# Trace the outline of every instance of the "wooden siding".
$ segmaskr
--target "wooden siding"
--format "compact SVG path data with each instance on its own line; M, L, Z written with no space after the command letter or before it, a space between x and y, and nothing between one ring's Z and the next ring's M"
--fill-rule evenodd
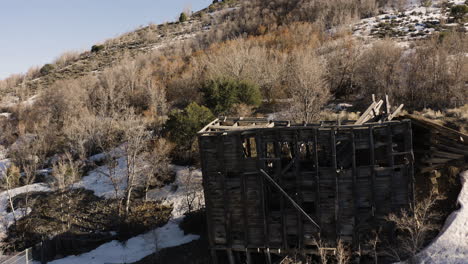
M313 239L319 236L331 244L340 239L357 244L365 239L371 229L383 223L383 217L393 211L409 205L413 200L413 158L411 121L406 120L358 125L332 126L294 126L239 129L227 131L201 132L199 138L210 245L214 255L216 250L227 250L228 257L232 260L232 250L244 251L264 249L282 251L298 250L304 254L314 249ZM320 228L301 213L279 189L262 175L261 170L271 177L290 198L305 211Z

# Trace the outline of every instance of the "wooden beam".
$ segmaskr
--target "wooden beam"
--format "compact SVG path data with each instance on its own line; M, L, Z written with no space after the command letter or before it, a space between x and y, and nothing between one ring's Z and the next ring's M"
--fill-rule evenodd
M218 156L217 154L218 168L218 172L221 178L221 182L224 207L223 208L224 212L226 243L228 247L232 247L231 230L232 232L232 221L229 214L230 212L229 199L227 194L226 181L226 168L224 164L224 140L222 135L218 135L217 140L217 148Z
M215 244L214 241L214 232L212 228L213 224L212 223L212 211L211 202L212 200L210 190L208 186L206 177L208 176L208 171L206 170L207 166L207 158L206 158L203 146L203 140L199 135L198 141L200 153L201 162L202 166L202 176L203 174L202 184L204 191L204 195L206 200L205 204L207 219L207 229L208 239L211 255L212 260L214 264L217 264L217 259L216 252L213 248Z
M250 251L246 248L245 252L246 258L246 264L252 264L252 260Z
M226 251L228 256L229 262L229 264L235 264L235 262L233 254L232 249L227 249Z
M314 156L315 168L316 176L315 174L316 192L316 214L317 220L321 225L321 215L320 186L320 172L319 168L318 151L318 135L319 131L317 127L313 130L314 132Z
M445 126L440 125L433 121L423 117L411 114L405 115L405 117L411 119L414 124L418 125L438 131L446 136L453 136L453 137L458 139L459 143L466 145L468 145L468 135L464 133L462 133L458 131Z
M239 160L241 165L239 169L239 171L241 178L241 191L242 207L243 205L242 211L242 215L244 230L244 246L247 248L249 245L249 234L248 215L248 211L247 209L248 205L246 192L247 194L247 183L246 174L244 174L245 163L245 159L243 156L243 141L240 133L238 133L236 138L238 141L238 145L240 149L238 157Z
M267 173L262 169L260 169L260 173L272 184L272 186L276 188L293 206L295 208L301 212L306 218L307 219L320 230L320 226L300 207L287 193L284 189L282 189L280 185L278 185L274 179Z
M339 176L337 164L336 145L336 130L331 128L330 133L330 138L332 157L331 156L332 162L332 166L334 170L335 176L335 230L336 240L337 238L338 240L340 231L339 230L340 226L339 213L340 210L339 205Z
M219 119L216 119L214 120L200 130L199 133L205 132L208 128L219 121Z
M279 178L279 184L280 186L284 186L283 180L283 176L281 164L281 140L280 136L279 131L280 130L276 129L275 134L275 141L274 146L275 158L278 158L275 162L275 174L277 178L278 180ZM283 248L288 248L287 235L287 215L285 211L285 203L284 198L282 195L280 198L281 226L282 230L282 242Z
M394 191L396 187L395 182L395 170L394 165L393 144L393 138L392 129L390 124L388 124L386 129L387 131L387 156L389 167L391 167L391 179L390 196L391 204L390 206L393 211L394 201Z
M375 215L376 208L375 197L375 192L376 188L375 181L375 148L374 143L373 126L369 126L368 130L369 132L369 149L370 153L371 171L371 196L372 214L373 218Z
M357 178L356 151L355 134L353 129L351 129L350 133L351 133L352 155L352 189L353 195L354 217L354 221L355 223L353 229L353 239L354 245L358 245L359 243L359 239L358 235L359 231L358 228L360 219L359 218L358 207L357 203L358 199L357 182Z
M400 113L404 106L404 104L401 104L395 111L388 116L387 120L390 121L394 118Z
M367 121L374 116L378 114L381 106L382 106L383 102L383 100L379 100L378 102L373 102L367 109L354 124L357 125L361 125Z
M386 114L388 118L391 114L391 107L389 99L389 97L386 93L385 98ZM390 120L392 119L387 119Z
M301 130L296 130L294 136L294 140L292 144L293 150L294 155L292 161L295 165L295 170L294 170L296 181L296 191L298 195L298 203L301 207L303 204L303 189L302 191L303 178L300 167L299 138L301 138ZM302 214L298 212L298 235L297 233L298 239L298 244L299 250L303 248L304 229L303 224L303 218Z
M266 209L267 197L266 199L265 190L264 177L259 177L260 179L260 187L261 203L261 207L263 219L263 226L264 240L263 238L264 246L265 248L269 247L269 231L268 222L267 217L268 219L268 213ZM261 131L256 134L255 138L256 138L257 161L257 169L260 170L264 168L264 162L261 160L265 154L263 149L262 148L263 145L262 140L263 134Z

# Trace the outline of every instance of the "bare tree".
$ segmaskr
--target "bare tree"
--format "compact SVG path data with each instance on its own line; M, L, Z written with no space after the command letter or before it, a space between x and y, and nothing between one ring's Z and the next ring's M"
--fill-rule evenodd
M367 94L375 94L381 96L387 94L393 96L397 93L401 84L402 69L400 61L401 59L403 50L392 40L383 40L374 43L371 47L363 52L358 63L356 71L357 74L356 79L358 84L364 89L363 92Z
M346 264L350 262L351 256L351 252L349 246L344 243L340 238L337 242L336 250L335 255L337 263L338 264Z
M329 250L325 242L321 240L320 235L318 238L314 238L314 243L317 248L319 257L320 257L320 263L325 264L327 264L329 260Z
M3 180L3 187L6 189L8 197L9 202L15 223L16 223L16 217L14 205L12 197L10 190L19 186L20 184L20 177L21 177L19 169L13 163L7 170L6 174L5 174Z
M169 178L171 171L169 166L171 160L169 155L172 150L174 146L171 142L163 138L160 138L155 141L153 150L147 154L146 159L150 163L149 170L146 176L145 181L145 194L147 195L148 191L152 184L156 181L164 182L165 180ZM145 200L149 197L145 196Z
M121 189L123 178L117 174L117 170L119 165L118 158L115 153L111 152L105 152L105 160L106 166L104 166L104 169L99 169L98 172L102 175L108 178L113 188L114 192L114 198L116 202L116 208L119 216L121 216L122 212L123 198L121 198Z
M283 53L277 52L272 49L255 45L252 43L243 39L235 39L219 49L213 49L208 52L199 58L195 63L200 65L206 67L208 78L215 79L221 77L227 77L239 80L249 80L259 85L264 96L269 101L274 100L280 90L282 74L286 57Z
M11 151L10 154L12 157L14 163L17 164L24 174L23 181L24 185L29 185L34 183L36 179L37 170L41 167L45 158L47 149L44 132L39 130L38 134L25 136ZM25 208L29 207L29 193L27 193L25 199Z
M372 230L372 233L370 238L368 241L368 245L370 246L371 250L373 256L374 264L377 264L378 262L378 247L381 242L380 236L381 230L381 228L377 229L379 230Z
M65 221L67 224L66 230L70 229L72 220L71 208L73 202L73 198L67 190L71 187L73 183L79 180L79 168L73 159L72 155L69 153L65 153L63 157L55 164L54 163L52 173L53 181L52 185L60 192L60 198L61 220L64 224ZM66 207L65 209L64 203L66 203Z
M128 214L130 207L132 193L135 187L138 182L137 176L138 156L146 146L149 139L149 134L141 120L137 118L134 114L130 113L125 117L124 124L124 150L126 161L126 174L125 206L126 204L125 211L128 216Z
M183 182L185 189L184 204L185 202L186 211L189 212L200 209L200 208L202 204L201 200L202 198L202 188L201 183L196 181L194 175L194 170L191 166L188 170L187 174Z
M330 89L333 94L338 97L352 95L356 88L356 67L360 53L359 48L359 42L352 38L345 38L342 40L338 40L324 45L323 49L327 49L327 53L325 56L327 60L327 69L326 78L330 86Z
M309 123L313 121L318 115L322 106L327 102L330 97L330 94L328 86L325 80L325 69L324 62L320 59L311 50L301 50L293 53L289 62L286 80L289 85L291 94L293 101L290 111L290 115L294 120Z
M397 214L393 213L389 214L386 218L387 221L392 222L395 226L396 229L402 233L397 237L398 243L398 250L403 254L409 257L410 262L413 262L417 252L419 252L426 243L430 233L438 229L440 227L437 223L441 216L441 214L434 210L436 203L444 197L431 192L429 196L423 199L416 201L414 205L410 205L409 210L402 209L401 213Z

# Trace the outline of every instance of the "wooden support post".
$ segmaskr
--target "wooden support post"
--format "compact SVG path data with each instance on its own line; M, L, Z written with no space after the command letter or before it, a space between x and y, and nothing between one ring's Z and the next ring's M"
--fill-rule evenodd
M385 97L386 113L385 113L387 117L388 118L391 114L391 107L389 99L389 97L386 93Z
M217 137L218 168L218 172L221 179L222 192L223 198L224 208L223 206L224 214L225 228L226 244L228 248L232 247L231 231L232 229L232 220L230 214L230 210L229 201L226 188L226 169L224 163L224 142L223 137L220 133Z
M339 210L339 180L339 176L337 164L336 149L336 131L333 127L330 131L330 139L332 154L332 166L334 170L335 176L335 231L336 239L338 239L340 234L340 229Z
M403 109L404 105L405 104L401 104L394 112L389 115L388 120L389 121L390 121L397 116L402 109Z
M376 188L375 181L375 154L374 137L373 133L374 129L373 126L369 126L369 149L370 153L371 171L371 196L372 216L375 217L376 208L375 197L375 192Z
M390 193L390 197L391 205L390 203L391 210L393 210L394 204L395 195L394 194L394 189L396 188L395 181L395 174L393 148L393 136L391 124L387 124L386 130L387 136L387 155L389 167L391 168L391 182Z
M247 249L246 250L245 254L246 256L246 264L252 264L252 260L250 251Z
M211 249L210 252L211 252L211 256L213 263L214 264L218 264L218 259L217 254L215 249Z
M270 252L269 248L266 248L264 251L266 256L267 264L272 264L272 261Z
M303 194L302 190L303 180L302 174L300 170L300 166L299 139L301 136L301 130L295 130L294 141L292 144L294 154L293 159L295 167L294 171L296 180L296 190L298 197L298 204L302 207L303 201ZM297 215L298 219L298 235L297 233L298 241L298 248L301 249L303 248L303 239L304 235L303 220L303 216L298 211Z
M409 132L405 133L408 137L405 141L405 151L411 153L408 162L409 168L409 172L411 176L409 186L409 191L410 195L409 199L410 203L414 206L415 200L415 190L414 183L415 185L414 166L414 161L413 144L413 140L412 125L410 121L406 121L407 123L407 128Z
M263 243L265 248L269 247L269 237L268 217L268 213L266 209L267 198L265 194L265 189L264 178L259 176L260 180L260 184L261 206L262 213L263 219L263 230L264 236ZM263 148L263 144L262 140L263 134L262 132L258 132L256 135L256 139L257 161L257 169L260 170L264 168L264 161L262 161L265 155Z
M229 264L235 264L235 262L233 254L232 249L228 249L226 250L227 252L228 257L229 261Z
M247 181L246 177L247 177L244 173L245 164L245 160L243 156L242 143L242 138L240 133L239 132L237 139L239 140L240 148L239 155L238 157L241 165L239 169L239 171L241 178L241 191L242 207L243 205L242 212L242 217L244 229L244 247L247 248L249 247L249 231L248 218L248 214L247 207L248 209L247 197L246 192L247 194Z
M275 132L275 137L276 141L274 142L274 146L275 158L277 159L275 162L275 173L276 177L279 181L279 186L284 186L283 180L281 158L281 140L278 129L276 129ZM288 248L287 235L287 214L285 211L285 203L284 198L282 195L280 198L281 226L282 228L282 247L284 248Z
M201 160L202 166L202 173L203 177L202 184L204 190L205 202L205 207L207 218L207 231L209 246L211 250L211 254L213 263L217 264L216 253L214 249L213 250L214 244L214 232L212 228L212 211L211 202L212 200L210 190L208 186L206 177L208 177L208 171L206 170L207 166L207 159L203 150L204 150L202 142L204 142L200 136L198 139Z
M282 194L293 206L295 208L302 214L313 224L318 228L320 229L320 227L295 201L288 195L286 191L278 185L275 180L262 169L260 169L261 174Z
M356 150L355 133L353 129L352 127L350 131L352 147L352 183L353 195L354 217L353 238L353 244L358 246L359 242L359 236L358 238L359 230L359 224L360 218L359 220L358 201L357 180L357 174L358 174L356 166Z
M320 192L320 173L318 155L318 137L319 129L315 127L314 132L314 156L316 175L315 174L316 192L316 212L317 222L320 226L321 224L321 213Z

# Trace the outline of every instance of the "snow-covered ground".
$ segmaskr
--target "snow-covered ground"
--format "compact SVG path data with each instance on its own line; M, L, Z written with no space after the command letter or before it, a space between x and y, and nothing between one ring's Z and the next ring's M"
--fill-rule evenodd
M193 186L201 185L201 174L200 170L191 170L185 167L174 166L176 173L176 179L174 183L163 188L152 190L148 197L152 200L160 200L167 204L171 204L173 208L171 218L167 224L161 227L144 234L134 237L122 243L115 241L108 242L93 250L87 253L75 256L69 256L65 258L56 260L48 263L57 264L80 264L85 263L89 264L116 263L128 263L137 261L164 248L172 247L184 244L199 239L199 236L190 234L186 235L179 227L180 222L182 221L187 208L186 203L186 194L191 192L192 190L202 197L201 188ZM100 189L98 193L106 194ZM203 199L198 201L203 203Z
M433 1L433 6L425 8L420 5L418 0L408 0L403 13L392 9L386 10L386 13L374 17L363 19L353 26L353 35L355 36L364 38L389 36L404 40L416 39L423 38L436 32L445 30L444 28L452 27L457 25L456 23L448 24L444 24L449 17L449 13L440 7L440 1ZM452 3L455 5L464 4L464 0L449 0L448 2Z
M99 167L91 171L78 182L74 184L74 188L82 188L93 191L96 196L103 197L107 199L119 197L123 196L127 185L126 176L127 178L127 161L123 151L123 146L121 146L112 150L106 154L101 153L90 157L89 160L96 162L104 161L106 155L110 155L115 161L115 166L110 166L107 164ZM136 169L137 174L146 168L146 164L142 161L138 159Z
M126 168L126 157L121 157L116 159L116 166L110 170L108 165L104 165L97 168L92 171L86 176L85 176L78 182L74 184L74 188L83 188L88 190L92 190L96 196L103 197L107 199L112 198L121 197L124 193L127 184L125 178L127 169Z
M24 186L7 191L0 192L0 240L2 240L6 237L6 233L9 226L10 226L14 223L14 219L18 220L25 216L31 212L31 208L15 208L15 212L7 212L7 208L9 203L9 197L14 197L25 193L38 192L47 192L51 190L47 185L40 183L36 183L38 184L33 184Z
M464 264L468 264L468 171L461 173L461 180L463 186L458 198L458 201L460 205L460 209L452 213L447 219L442 231L436 239L425 249L417 256L420 263L429 264L429 263Z

